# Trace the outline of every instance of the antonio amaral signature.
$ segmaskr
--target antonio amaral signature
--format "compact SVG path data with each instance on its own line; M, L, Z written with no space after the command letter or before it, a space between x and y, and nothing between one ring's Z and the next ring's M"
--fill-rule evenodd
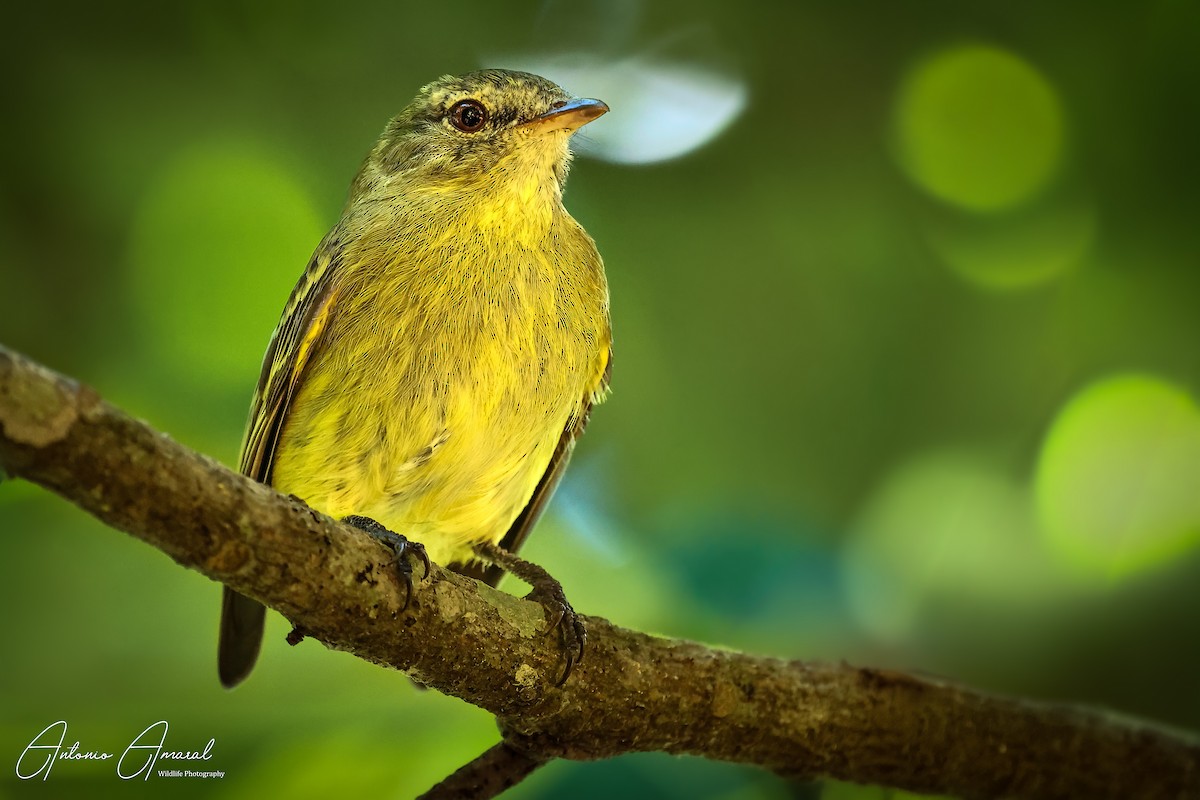
M116 764L116 773L121 779L128 780L142 777L145 781L154 771L154 767L159 761L182 762L210 761L216 738L209 740L201 751L166 750L166 739L169 726L167 721L161 720L150 725L129 744ZM115 757L114 753L97 750L83 750L79 741L64 747L67 731L67 721L60 720L49 725L32 740L17 760L16 771L18 778L25 780L41 777L43 781L48 779L56 761L106 761ZM224 777L224 772L188 773L205 777Z

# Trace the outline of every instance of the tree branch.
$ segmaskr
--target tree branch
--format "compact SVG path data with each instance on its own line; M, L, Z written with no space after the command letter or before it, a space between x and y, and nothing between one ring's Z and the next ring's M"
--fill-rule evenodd
M790 777L826 777L964 797L1090 798L1200 798L1200 745L1194 737L1095 711L1007 699L897 672L761 658L633 632L589 616L587 657L561 690L553 685L562 665L553 637L543 637L542 608L434 566L428 579L418 584L409 609L387 550L367 537L183 447L104 402L91 390L0 347L0 465L7 474L33 481L67 498L98 518L159 548L174 559L279 611L308 636L376 663L406 671L422 683L495 713L511 747L535 763L550 758L597 759L634 751L663 751L759 765Z
M547 759L528 755L513 747L509 742L502 741L467 764L420 796L417 800L485 800L496 796L517 783L546 763Z

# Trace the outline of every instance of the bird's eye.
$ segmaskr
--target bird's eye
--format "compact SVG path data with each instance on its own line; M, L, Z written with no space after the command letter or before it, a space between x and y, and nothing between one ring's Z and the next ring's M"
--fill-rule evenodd
M450 109L449 118L454 127L465 133L473 133L482 129L488 120L488 113L483 104L475 100L464 100L457 103Z

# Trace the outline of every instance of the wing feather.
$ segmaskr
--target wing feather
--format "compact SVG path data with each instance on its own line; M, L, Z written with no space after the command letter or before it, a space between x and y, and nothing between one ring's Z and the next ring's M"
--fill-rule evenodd
M337 251L330 236L318 249L292 292L266 352L258 384L255 390L241 452L240 471L255 480L270 484L275 451L301 376L317 350L331 315L335 295L332 278L338 266ZM246 678L256 661L262 641L265 608L257 602L224 587L218 655L219 676L224 686L231 688Z
M337 272L338 260L335 251L323 243L294 289L268 347L253 400L243 443L239 468L242 473L261 482L270 483L275 450L295 392L328 324L335 300L332 277Z

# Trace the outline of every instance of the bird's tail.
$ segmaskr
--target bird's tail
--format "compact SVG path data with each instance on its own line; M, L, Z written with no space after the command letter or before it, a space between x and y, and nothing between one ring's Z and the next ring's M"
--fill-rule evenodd
M259 653L264 630L265 606L226 587L223 590L223 599L220 629L218 661L220 681L227 688L232 688L244 680L252 670Z

